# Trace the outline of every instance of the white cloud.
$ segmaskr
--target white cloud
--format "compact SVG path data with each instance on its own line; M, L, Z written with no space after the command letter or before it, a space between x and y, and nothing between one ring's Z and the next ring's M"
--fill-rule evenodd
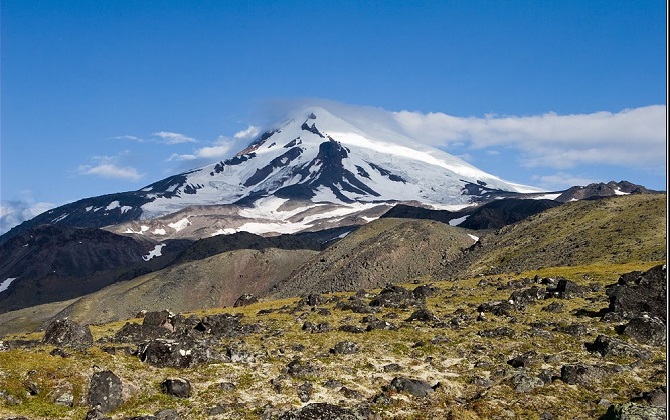
M55 207L55 204L46 202L37 202L32 198L32 194L28 193L28 197L23 197L25 199L5 201L0 204L0 234L3 234L8 231L13 227L42 213Z
M569 168L584 164L608 164L637 167L646 165L660 167L665 165L666 128L665 123L666 105L653 105L632 109L628 109L615 113L608 112L562 115L551 113L533 116L508 116L486 115L482 118L474 117L458 117L440 113L423 113L404 111L394 113L395 119L407 134L422 142L435 146L447 147L456 142L467 142L474 150L502 146L516 149L524 153L524 165L531 167L541 166L559 168Z
M243 148L247 145L249 136L253 137L251 127L236 134L232 139L225 136L219 136L211 145L196 149L190 154L172 154L168 159L168 161L175 160L187 161L200 159L204 161L210 161L229 157ZM255 126L254 130L258 130Z
M124 140L135 141L140 143L144 143L146 140L142 138L136 136L130 135L123 135L121 136L117 136L112 138L112 139L117 140Z
M260 133L260 129L255 126L251 125L246 129L238 132L233 135L237 139L246 139L251 140L258 136Z
M143 175L137 171L137 169L130 167L120 167L111 163L101 163L95 166L89 165L79 165L78 172L81 175L93 175L105 178L124 179L124 180L137 181L142 179Z
M173 144L189 143L193 143L197 141L197 140L191 137L178 133L163 131L153 133L153 135L159 137L163 143L172 145Z

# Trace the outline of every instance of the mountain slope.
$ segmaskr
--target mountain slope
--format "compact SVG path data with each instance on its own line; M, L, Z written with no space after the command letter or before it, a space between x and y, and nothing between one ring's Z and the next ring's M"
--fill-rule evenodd
M667 259L667 219L665 194L641 194L637 195L616 196L595 200L585 200L568 203L545 211L515 224L504 227L494 234L482 238L482 247L475 249L460 262L459 275L512 272L534 269L550 266L566 266L598 263L607 264L616 264L634 261L659 261Z
M505 195L540 190L511 183L480 170L460 159L442 151L425 146L389 127L381 128L364 121L345 121L322 108L314 107L302 111L295 118L263 134L247 148L232 158L163 179L139 190L85 199L46 212L3 235L1 241L40 224L57 224L82 227L100 227L137 220L146 220L173 213L191 206L235 205L253 212L259 199L271 196L282 200L273 211L288 201L300 201L302 206L292 211L267 212L261 205L259 213L280 223L300 211L309 209L328 210L326 203L339 205L343 215L373 207L380 203L411 201L437 205L464 205L498 193ZM220 227L222 231L244 229L234 223ZM279 233L289 233L285 228Z

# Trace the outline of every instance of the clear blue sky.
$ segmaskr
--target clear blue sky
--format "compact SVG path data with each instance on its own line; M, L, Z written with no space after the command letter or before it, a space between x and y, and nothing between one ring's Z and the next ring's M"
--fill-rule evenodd
M1 190L2 209L56 205L90 196L138 188L186 168L189 163L168 157L194 153L222 142L252 124L265 123L269 100L311 97L396 111L415 111L420 117L432 112L484 120L490 115L530 118L551 113L563 116L608 112L617 115L624 110L643 108L634 124L644 125L645 118L653 119L658 129L658 107L651 118L646 107L666 104L666 5L664 1L255 1L57 1L3 0L1 4ZM532 134L520 141L500 140L492 144L467 138L442 145L446 151L465 157L482 169L512 181L554 188L579 182L627 179L657 189L665 189L665 125L659 134L640 143L644 149L654 143L656 160L642 157L632 162L583 159L573 164L552 164L551 139L542 138L542 148L534 151ZM587 151L593 155L610 153L600 141ZM615 153L627 154L622 145ZM560 137L552 148L562 147ZM531 156L535 165L523 163Z

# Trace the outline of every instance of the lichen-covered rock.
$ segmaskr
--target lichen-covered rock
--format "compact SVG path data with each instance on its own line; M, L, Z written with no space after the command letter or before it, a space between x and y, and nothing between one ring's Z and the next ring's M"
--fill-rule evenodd
M50 323L46 329L43 341L44 343L61 347L84 348L92 346L93 342L93 337L88 326L83 326L66 318L67 319L56 320Z
M591 388L599 384L601 380L605 377L607 373L604 369L597 366L579 364L577 365L565 365L561 367L561 374L560 379L564 382L571 385L580 385Z
M120 406L123 402L122 393L123 395L123 386L120 378L107 369L106 371L98 372L93 375L90 382L88 397L88 404L104 413L111 412Z
M645 314L634 318L625 326L623 333L641 343L658 346L664 346L666 343L666 324L659 318Z
M181 398L189 398L191 395L191 385L189 381L185 379L181 378L169 378L161 383L161 391L165 394Z
M140 360L157 367L169 367L182 368L191 367L203 363L223 359L222 355L216 351L210 343L187 340L180 341L165 339L156 339L138 346L138 355Z
M299 409L292 410L280 416L278 420L357 420L358 418L353 411L333 404L325 403L311 403Z
M623 317L630 319L641 315L645 313L663 319L667 319L666 297L667 299L667 277L666 268L663 264L654 267L643 273L636 271L622 275L616 284L607 287L606 292L609 297L609 311L614 312L621 313Z
M233 305L233 307L240 307L250 305L258 302L258 298L252 294L243 294L237 298Z
M591 352L597 352L604 356L626 356L638 358L644 360L648 360L652 354L647 350L632 345L618 339L609 337L599 334L593 344L587 344L587 349Z
M350 341L341 341L336 344L330 351L331 353L336 354L353 354L358 353L359 347L357 343Z
M434 392L434 390L432 386L426 382L421 380L402 377L395 377L390 384L389 388L398 392L404 392L413 396L418 397L425 397Z
M647 405L641 405L633 403L626 403L624 404L611 405L605 415L601 416L601 420L663 420L667 418L666 407Z

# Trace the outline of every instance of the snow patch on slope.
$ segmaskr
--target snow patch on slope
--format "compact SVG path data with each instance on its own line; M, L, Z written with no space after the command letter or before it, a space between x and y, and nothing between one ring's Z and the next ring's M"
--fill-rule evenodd
M0 284L0 292L7 290L11 283L17 279L18 278L8 278L1 283Z
M155 246L155 248L146 255L142 256L142 257L144 261L148 261L155 257L159 257L162 256L162 248L166 245L164 244L160 244Z

